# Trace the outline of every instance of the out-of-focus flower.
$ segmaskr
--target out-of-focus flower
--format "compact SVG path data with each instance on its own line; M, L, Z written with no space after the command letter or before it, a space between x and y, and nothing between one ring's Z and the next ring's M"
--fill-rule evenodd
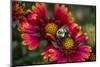
M95 25L91 24L88 24L83 26L84 27L83 30L87 32L88 37L88 41L86 42L88 42L90 46L94 48L96 44L95 45L96 40L95 42L96 37L95 30Z
M24 6L18 2L17 1L13 1L15 2L12 2L12 16L13 20L18 20L21 16L22 18L22 16L24 13Z
M71 12L68 11L68 8L63 5L55 4L54 6L53 17L49 19L48 18L46 4L44 3L36 3L36 5L33 5L31 10L28 10L25 15L24 18L20 18L19 21L19 25L18 29L21 33L21 37L23 38L23 42L22 43L23 45L27 45L29 49L30 50L34 50L39 47L39 42L44 39L48 41L47 42L45 49L44 47L44 50L41 55L43 56L43 60L49 62L55 62L59 63L68 62L77 62L84 61L89 58L91 50L91 47L90 47L84 43L88 38L86 34L81 31L81 27L77 25L74 21L73 17L71 16Z
M76 12L76 18L79 20L83 20L84 16L83 11L78 9Z
M95 61L96 59L96 54L97 53L93 52L90 54L90 58L88 58L92 61Z

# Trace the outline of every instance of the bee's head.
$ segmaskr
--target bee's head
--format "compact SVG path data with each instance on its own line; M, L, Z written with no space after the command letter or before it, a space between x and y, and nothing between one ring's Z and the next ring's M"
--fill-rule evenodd
M58 30L56 33L57 38L61 39L59 38L66 38L64 37L68 36L69 33L67 28L66 27L62 27L59 29Z

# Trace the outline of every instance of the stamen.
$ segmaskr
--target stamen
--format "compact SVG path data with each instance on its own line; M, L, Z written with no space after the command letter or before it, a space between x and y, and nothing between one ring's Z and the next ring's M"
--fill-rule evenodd
M48 33L52 34L56 34L56 32L58 28L58 26L54 23L48 23L45 27L45 31Z
M66 49L69 49L73 47L74 43L74 41L69 37L65 39L63 43Z

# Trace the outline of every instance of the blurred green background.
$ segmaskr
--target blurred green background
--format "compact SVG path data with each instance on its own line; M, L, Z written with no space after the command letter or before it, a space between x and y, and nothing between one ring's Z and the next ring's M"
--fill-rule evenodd
M20 34L20 32L18 32L17 27L17 22L19 21L12 21L12 57L13 57L12 59L13 65L22 65L37 64L43 64L43 61L40 55L40 54L44 48L42 48L46 46L45 45L46 41L44 40L41 41L40 44L39 48L33 52L29 51L27 48L27 47L21 45L22 40ZM87 33L89 38L87 42L88 42L88 44L92 47L94 52L95 52L96 48L96 7L94 6L78 5L66 4L66 8L67 6L70 12L71 12L73 17L74 17L77 24L82 27L82 30ZM47 5L48 11L48 18L52 17L54 4L50 3L45 4ZM36 3L28 2L19 2L22 3L24 6L25 4L25 10L30 9L31 9L32 5Z

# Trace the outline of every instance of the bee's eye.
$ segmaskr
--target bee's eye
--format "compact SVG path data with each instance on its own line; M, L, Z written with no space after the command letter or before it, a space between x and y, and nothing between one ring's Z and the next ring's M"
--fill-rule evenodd
M62 31L58 31L58 34L63 34L63 32Z
M64 38L66 36L67 30L63 28L62 28L58 29L58 30L56 34L57 38Z

